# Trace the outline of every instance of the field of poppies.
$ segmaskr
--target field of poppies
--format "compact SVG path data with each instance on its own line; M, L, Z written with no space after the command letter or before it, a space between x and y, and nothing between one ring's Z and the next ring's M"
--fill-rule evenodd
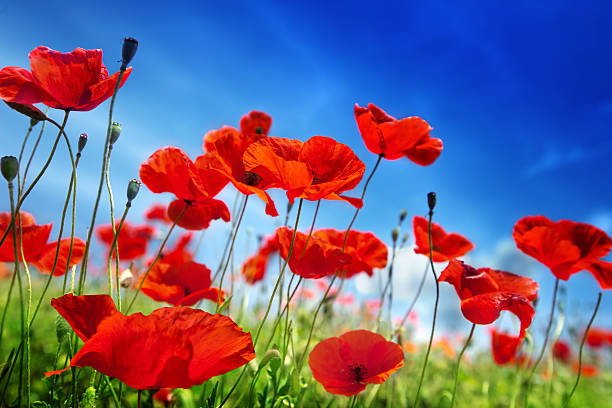
M376 105L354 106L355 121L366 147L373 155L368 168L350 147L329 137L315 136L305 141L271 136L272 118L266 112L252 111L232 123L204 134L201 155L193 158L177 147L152 147L150 157L140 165L139 177L125 186L111 186L109 175L113 146L121 141L121 125L113 121L114 102L133 71L129 66L139 47L135 38L124 39L120 69L111 76L102 62L102 51L78 48L65 54L40 45L29 53L31 68L5 67L0 70L0 98L15 111L15 121L29 117L20 151L1 158L2 176L7 182L10 207L0 212L0 407L491 407L612 406L612 375L609 369L612 331L594 324L603 291L612 288L612 264L604 259L612 249L612 240L603 230L585 223L529 215L517 221L511 234L518 249L547 267L556 278L552 304L538 303L539 283L517 271L502 271L461 261L475 246L465 234L445 231L435 220L437 199L435 191L423 198L423 216L399 212L396 226L391 232L391 246L371 232L352 229L362 207L368 205L367 185L377 183L376 170L390 160L410 160L416 166L428 166L440 158L444 141L430 135L433 126L419 116L392 117ZM80 185L78 164L90 144L104 142L65 132L71 111L91 111L110 99L108 122L98 185ZM55 158L58 144L69 149L63 204L59 225L26 211L37 206L27 200ZM589 320L563 337L565 316L571 314L557 299L562 283L586 269L602 288ZM394 266L398 252L408 249L429 260L415 298L401 318L392 318ZM253 200L263 200L267 216L283 219L282 226L272 231L260 231L259 248L243 260L236 252L236 241L244 232L245 207ZM439 306L441 285L453 285L463 317L472 325L459 339L436 328ZM355 210L344 230L331 229L316 222L321 200L337 200ZM355 298L344 284L360 274L372 275L380 269L389 277L376 300ZM172 197L170 204L151 204L141 225L130 209L141 188ZM85 188L96 197L86 235L75 233L76 206ZM209 240L224 242L214 266L197 262L198 247ZM48 157L32 161L42 134L54 141ZM491 325L486 349L473 344L476 325ZM431 299L432 321L419 321L413 306ZM222 237L203 234L212 223L229 223L231 233ZM531 328L536 308L549 319L544 335ZM420 296L426 277L435 278L435 297ZM233 204L218 198L224 188L236 192ZM284 190L287 200L280 202L269 195L271 188ZM496 323L502 314L513 321L514 332ZM63 122L52 120L49 109L63 111ZM98 211L102 200L109 202L110 215ZM305 206L312 206L313 219L304 219ZM265 279L274 283L268 292L260 290ZM428 332L425 341L415 335L418 329ZM47 106L45 113L33 104Z

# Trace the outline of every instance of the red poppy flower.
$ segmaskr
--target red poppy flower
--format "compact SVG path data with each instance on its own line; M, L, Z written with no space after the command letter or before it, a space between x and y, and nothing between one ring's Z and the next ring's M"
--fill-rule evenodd
M601 348L606 345L612 348L612 330L608 330L603 328L595 327L591 327L588 333L585 341L587 345L593 348Z
M524 338L526 328L530 325L535 313L531 301L536 299L539 287L537 283L529 278L506 272L485 268L476 269L460 261L451 260L446 268L439 277L439 281L444 281L453 285L461 301L461 309L464 317L473 323L486 325L494 322L500 315L501 311L508 310L519 318L521 324L519 338Z
M434 262L442 262L461 257L474 248L474 245L465 237L456 233L446 233L444 229L437 223L432 223L431 230L433 249L432 253ZM416 215L413 219L413 228L416 244L415 253L429 256L430 252L429 243L429 222L426 218Z
M591 364L587 364L583 363L580 370L582 376L589 377L594 377L598 375L599 374L599 370L597 366ZM573 365L573 370L577 373L579 369L579 364L576 360Z
M102 62L102 50L85 50L77 47L73 52L65 53L55 51L43 46L39 46L29 53L31 72L25 69L16 67L6 67L0 70L0 98L8 102L14 102L24 104L43 103L49 107L63 110L88 111L96 107L112 95L120 72L110 75ZM132 69L128 68L123 75L120 87L126 81L130 74Z
M288 264L292 272L305 278L310 279L316 279L332 275L344 268L344 266L351 262L351 256L342 252L342 249L325 241L313 235L308 239L308 235L298 231L296 234L293 249L289 258ZM287 259L293 235L293 230L286 227L281 227L276 230L279 246L279 253L283 259ZM307 240L309 244L304 251Z
M193 238L193 233L191 232L180 234L175 241L173 247L168 249L164 250L160 258L163 262L177 264L182 264L193 260L194 255L193 252L189 251L187 247L191 242ZM149 261L152 263L153 260Z
M153 227L147 225L133 226L125 219L119 234L117 241L117 245L119 249L119 258L123 260L132 260L141 257L147 253L147 246L155 231ZM114 233L110 224L97 226L96 233L99 239L110 248L114 238ZM120 224L118 219L115 224L116 229ZM112 255L115 258L115 249Z
M437 138L431 138L429 134L432 128L426 121L416 116L404 118L399 120L387 115L384 111L373 104L369 103L367 108L363 108L356 104L354 110L359 130L369 151L382 156L389 160L395 160L405 156L417 164L424 166L432 164L439 156L443 147L442 141Z
M42 273L47 274L51 274L58 246L58 242L46 243L51 233L52 224L42 225L37 225L34 218L31 214L24 212L20 212L21 216L21 232L23 247L24 257L27 262L32 264ZM70 238L62 239L59 244L60 249L53 275L60 276L64 275L68 268L80 263L84 254L85 242L80 239L75 237L73 241L72 251L69 263L68 256L70 248ZM12 232L9 231L3 243L0 247L0 261L9 262L14 262L14 242L12 238ZM6 211L0 214L0 234L4 234L10 224L11 214ZM19 228L17 231L17 238L18 252L20 249Z
M212 377L223 374L245 364L255 357L250 333L245 333L227 316L210 314L203 311L186 307L159 308L147 316L138 313L127 316L117 311L109 295L75 296L68 294L52 301L52 306L65 318L85 344L71 360L70 367L91 367L108 376L117 378L129 386L140 390L163 388L188 388L202 383ZM69 368L48 372L46 376L61 373Z
M168 217L180 227L190 230L200 230L208 228L212 220L221 219L226 222L230 221L231 216L228 208L224 201L208 198L188 204L182 200L173 200L168 207L167 213ZM179 218L182 212L182 216Z
M371 232L363 232L350 229L346 242L344 253L350 256L351 262L343 266L343 269L339 277L345 278L349 278L359 273L364 272L372 277L374 268L380 269L386 267L388 256L388 250L385 244ZM312 235L327 242L341 250L344 244L344 238L347 232L333 229L320 229Z
M141 291L148 296L157 301L164 301L176 306L192 306L202 299L208 299L216 303L218 301L222 302L224 298L223 293L219 298L219 292L217 288L211 288L211 272L205 265L190 261L183 263L167 263L165 258L155 263L141 287Z
M293 203L296 197L314 201L322 199L339 200L344 200L359 208L364 204L360 199L339 195L344 192L352 189L358 185L365 170L365 166L348 146L337 142L332 138L320 136L315 136L303 143L298 140L272 137L268 137L250 145L244 153L244 164L246 170L259 175L268 188L274 187L286 190L289 201Z
M491 348L494 360L497 364L502 365L515 362L516 360L518 350L522 342L522 338L500 332L493 328L490 329L491 336Z
M252 110L240 119L240 129L247 145L267 136L272 123L272 118L264 112Z
M256 194L260 199L266 203L266 214L273 216L278 215L274 202L265 190L272 186L262 184L262 178L259 174L252 172L246 170L243 161L243 155L250 142L243 134L236 129L228 126L226 126L220 129L211 131L205 135L204 140L203 147L206 153L197 158L195 164L200 171L205 172L215 172L222 176L226 182L229 181L242 193L246 195Z
M572 354L571 349L569 345L566 341L558 339L554 344L552 351L553 357L560 360L565 363L567 363L571 360Z
M514 227L513 236L517 246L520 250L547 266L556 277L563 280L568 280L571 275L585 269L591 272L600 285L602 289L612 289L612 263L600 260L608 254L612 248L612 240L605 232L591 225L565 220L554 222L543 216L529 216L518 221Z
M365 389L367 384L381 384L394 372L403 366L404 360L404 355L400 346L395 343L387 341L383 336L366 330L353 330L336 337L329 338L320 342L314 347L309 356L309 365L314 377L329 393L350 396L358 393Z
M171 224L172 222L167 214L167 206L164 204L154 204L147 209L144 215L147 220L155 220L160 221L166 224Z
M241 272L248 283L253 284L258 281L263 279L267 266L269 258L273 253L278 252L278 241L277 236L276 234L270 235L264 238L263 243L260 247L257 253L249 257L244 263L241 268Z
M166 407L168 407L173 400L172 388L162 388L154 394L153 395L153 400L157 401L161 403Z

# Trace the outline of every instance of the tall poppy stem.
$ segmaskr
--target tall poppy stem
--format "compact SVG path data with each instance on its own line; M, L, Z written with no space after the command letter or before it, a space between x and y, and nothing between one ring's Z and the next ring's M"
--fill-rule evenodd
M430 205L428 231L430 264L436 287L436 294L431 332L423 366L413 406L418 407L419 398L422 385L431 349L432 346L435 329L437 314L439 299L439 284L437 275L435 271L433 257L432 235L431 231L432 225L433 210Z
M125 314L127 315L131 309L149 273L161 256L163 250L172 232L176 225L180 220L187 209L190 203L186 203L184 208L173 223L161 244L156 256L151 264L150 264L142 278L134 295L126 310Z
M470 332L466 341L458 357L455 369L455 377L453 390L450 408L453 408L455 400L459 374L460 368L461 359L464 354L470 343L475 330L476 324L474 323L471 328Z
M131 207L131 203L128 201L127 203L121 219L114 234L107 260L107 269L109 276L109 285L113 284L112 283L111 270L111 263L113 251L115 251L116 267L116 271L117 296L117 307L119 312L121 312L121 299L119 279L119 251L117 243L120 232L123 225L127 216L128 212ZM113 230L114 228L114 220L113 222ZM112 290L111 292L111 299L112 297Z
M298 373L301 371L306 355L307 354L318 315L320 310L327 299L328 294L332 287L340 272L337 270L332 279L316 309L313 318L309 332L309 336L298 366ZM369 184L383 157L383 154L380 154L373 168L364 185L360 199L363 201ZM342 252L344 253L349 233L359 213L361 208L357 208L347 228L343 242Z
M112 121L114 105L115 101L121 81L126 69L126 67L122 65L119 72L120 72L111 98L109 110L109 115L106 138L103 151L101 173L96 198L86 241L84 253L81 267L78 288L78 294L82 295L84 291L85 280L87 272L87 262L93 233L98 209L105 177L109 149L112 130Z
M120 312L120 304L121 306L119 279L118 280L119 272L119 249L117 244L116 246L116 237L118 236L118 232L115 223L114 198L110 181L110 162L113 146L111 143L109 146L105 169L105 182L109 196L110 214L111 221L110 222L115 244L114 247L115 251L116 269L117 299L118 309ZM107 270L109 289L109 294L112 300L113 294L113 284L110 258L112 260L113 247L112 245L109 254L109 261L107 265ZM124 218L127 214L129 207L128 206L124 212Z
M218 296L217 301L216 312L217 314L221 305L222 291L223 282L226 272L231 259L234 246L235 242L242 219L245 211L249 196L247 195L244 200L240 214L232 238L228 253L226 262L222 272L219 284Z
M212 278L213 283L217 279L218 275L221 271L224 264L228 250L234 234L235 234L234 228L235 228L238 207L237 206L239 197L241 196L240 192L238 192L235 198L234 203L232 208L231 219L231 225L230 230L225 243L224 250L220 259L219 264ZM246 199L246 195L242 195L243 198Z
M137 395L137 404L138 408L141 408L141 396L142 390L139 389Z
M570 401L576 390L580 380L581 376L582 362L583 350L586 339L589 331L593 323L599 308L602 298L602 293L600 290L598 297L596 305L594 311L586 328L585 332L581 341L579 352L578 369L577 377L572 389L568 395L565 401L564 406L568 406Z
M545 353L553 322L554 318L554 314L556 306L556 301L559 285L559 280L560 279L556 278L555 283L552 302L550 315L543 344L539 355L523 385L525 394L525 401L526 405L528 402L530 383L533 376L535 372Z

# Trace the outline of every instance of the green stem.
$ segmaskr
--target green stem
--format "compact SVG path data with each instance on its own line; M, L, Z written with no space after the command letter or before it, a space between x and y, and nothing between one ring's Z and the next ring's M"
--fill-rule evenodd
M107 270L109 289L109 294L112 299L113 295L113 288L111 264L113 249L115 249L116 270L117 298L118 309L120 312L121 305L119 279L118 280L119 272L119 249L116 243L118 233L115 224L114 199L110 181L109 169L110 167L110 162L113 146L111 143L109 146L105 170L105 182L109 196L111 226L115 245L112 245L108 256ZM127 206L124 212L124 218L127 214L128 208Z
M222 255L219 260L219 264L212 278L213 283L216 280L223 267L229 247L235 233L234 229L236 224L237 211L238 207L237 206L239 197L242 196L243 199L246 200L247 195L241 195L240 192L237 192L232 209L231 222L230 230L228 235L226 241ZM242 203L241 207L244 205Z
M432 225L433 210L429 210L429 223L428 230L430 255L429 255L431 268L434 278L436 286L436 294L432 326L430 337L420 378L413 406L416 408L418 407L419 397L424 378L434 336L437 314L439 299L439 284L437 275L435 271L433 257L432 235L431 231Z
M568 406L570 401L576 390L580 380L581 376L582 362L583 350L586 339L589 331L593 323L599 308L602 298L602 292L600 291L598 295L596 306L587 326L581 342L579 350L578 371L576 380L570 392L565 401L564 406Z
M460 368L460 363L463 356L470 343L475 330L476 324L474 323L471 328L469 335L458 357L455 369L455 377L453 390L450 408L453 408L455 400L458 381L459 372Z
M107 164L107 158L110 145L110 140L112 129L112 120L114 104L122 78L126 68L122 65L110 102L108 126L107 127L107 132L102 159L101 173L96 198L86 241L84 253L81 268L77 293L82 296L84 288L87 271L87 262L97 214L98 209L105 177L105 172Z
M112 241L107 260L107 269L109 276L109 285L112 281L111 274L111 266L112 256L113 250L115 250L116 266L117 299L117 307L119 312L121 312L121 297L120 293L119 272L119 267L118 263L119 255L117 243L118 238L122 227L124 223L127 216L128 212L131 207L131 203L127 201L126 206L119 224L116 230L116 232L114 231L113 241ZM114 227L114 221L113 224Z
M172 232L176 225L180 220L187 209L189 205L187 201L184 208L176 219L171 226L162 243L153 261L149 266L140 282L135 294L134 295L126 310L125 314L127 315L131 309L149 273L156 263L160 257L165 246Z
M23 177L20 188L18 192L18 196L21 196L22 190L25 185L25 183L29 169L35 153L40 142L45 129L45 122L43 122L38 136L36 141L33 147L27 162L24 172ZM19 162L21 164L21 152Z
M237 221L235 230L233 234L227 257L221 276L219 284L218 296L216 308L216 312L217 314L221 305L222 290L224 278L230 261L238 231L245 211L249 196L245 196L245 200L244 200L238 221Z

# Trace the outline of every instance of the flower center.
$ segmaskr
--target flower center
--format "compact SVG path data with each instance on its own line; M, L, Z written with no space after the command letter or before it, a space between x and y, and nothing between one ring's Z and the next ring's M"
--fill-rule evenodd
M261 182L262 178L257 174L253 172L247 171L245 174L243 179L245 184L246 184L250 186L256 186Z
M348 371L348 375L351 382L358 383L363 381L367 376L367 371L366 367L362 364L357 363L350 366L349 365Z

